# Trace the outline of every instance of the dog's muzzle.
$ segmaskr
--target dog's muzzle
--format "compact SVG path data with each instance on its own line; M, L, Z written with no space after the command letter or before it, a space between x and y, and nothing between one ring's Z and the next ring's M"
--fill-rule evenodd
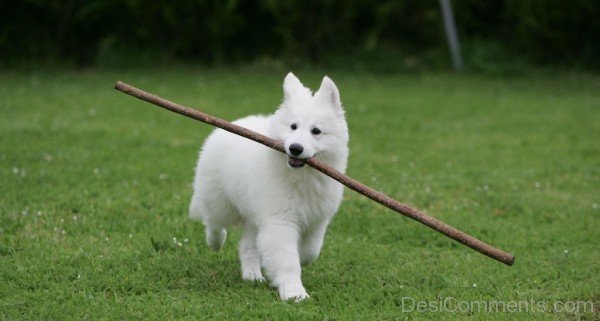
M293 157L288 156L288 165L293 168L300 168L305 166L305 164L303 160Z

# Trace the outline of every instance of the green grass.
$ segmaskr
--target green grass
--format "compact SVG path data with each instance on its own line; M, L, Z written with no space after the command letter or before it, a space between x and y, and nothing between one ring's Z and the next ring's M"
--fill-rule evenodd
M466 75L431 74L417 75L330 74L340 88L351 131L349 175L487 242L517 255L514 267L505 266L348 190L327 235L321 257L314 265L303 269L303 281L312 298L299 304L278 301L276 291L263 284L242 283L235 249L240 232L232 232L222 252L214 253L206 249L202 224L186 219L193 172L199 146L213 128L154 107L113 90L115 80L123 80L173 100L230 120L249 114L270 113L281 100L281 83L285 73L247 70L211 70L175 68L156 71L2 72L0 78L0 319L13 320L224 319L428 320L432 319L513 320L598 319L600 304L600 186L600 80L597 76L568 74L507 78ZM592 301L595 311L510 313L462 312L453 313L403 312L403 296L419 301L436 301L451 298L462 301ZM318 85L322 72L296 72L312 89Z

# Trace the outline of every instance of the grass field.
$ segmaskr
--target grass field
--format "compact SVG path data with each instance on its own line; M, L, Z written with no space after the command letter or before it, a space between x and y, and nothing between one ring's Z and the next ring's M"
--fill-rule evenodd
M303 271L303 281L312 298L300 304L282 302L268 285L242 283L236 249L239 232L232 232L222 252L210 252L205 245L202 224L187 220L187 209L197 152L210 127L141 102L112 89L118 79L229 120L250 114L271 112L280 101L283 71L177 69L152 71L0 72L0 320L232 319L396 320L598 320L600 305L600 80L599 76L567 74L495 78L490 76L437 74L382 75L335 72L330 75L339 85L351 131L349 175L483 240L517 255L514 267L505 266L346 189L343 203L327 234L321 258ZM322 72L299 70L296 74L312 88L319 84ZM504 312L485 312L484 301L504 302ZM417 304L428 304L427 311L419 311Z

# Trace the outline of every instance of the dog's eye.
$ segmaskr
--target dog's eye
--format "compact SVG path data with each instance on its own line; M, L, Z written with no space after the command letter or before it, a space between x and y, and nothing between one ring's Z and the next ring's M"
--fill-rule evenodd
M313 135L319 135L321 132L322 131L317 128L313 128L311 132Z
M291 123L291 128L292 130L296 130L297 128L297 124L293 123L292 125Z

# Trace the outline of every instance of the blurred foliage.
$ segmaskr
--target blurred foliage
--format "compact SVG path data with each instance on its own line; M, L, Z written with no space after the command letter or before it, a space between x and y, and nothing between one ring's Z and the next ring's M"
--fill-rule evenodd
M448 60L438 0L415 1L322 0L317 1L283 0L218 0L146 1L134 0L23 0L0 2L0 55L4 64L22 61L64 61L83 65L120 65L145 62L152 63L177 60L222 63L257 61L268 59L345 66L417 68L425 66L448 66ZM567 1L553 0L461 0L452 1L466 62L470 67L478 69L504 69L529 64L598 67L600 54L600 0Z

